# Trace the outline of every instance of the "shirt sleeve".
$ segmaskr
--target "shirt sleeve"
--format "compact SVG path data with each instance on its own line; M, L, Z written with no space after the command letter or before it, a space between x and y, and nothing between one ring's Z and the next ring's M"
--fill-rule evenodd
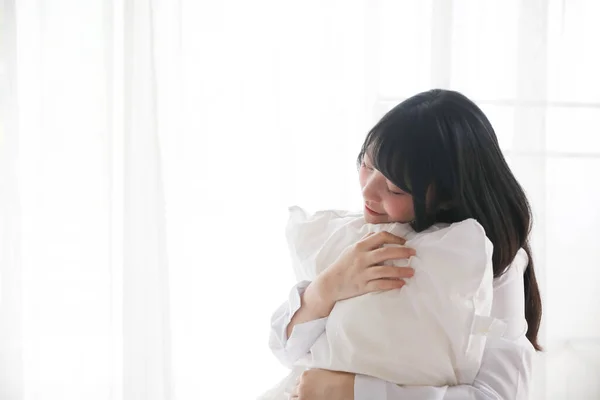
M269 347L280 362L289 368L292 368L293 364L303 356L307 354L320 335L324 333L327 319L327 317L318 319L295 325L289 338L287 336L287 327L293 316L301 306L301 297L305 289L311 283L308 281L301 281L292 288L287 302L285 302L276 310L271 319L271 328L269 342Z
M495 338L488 341L480 370L473 384L441 387L416 387L400 386L375 378L357 374L355 381L355 400L501 400L528 400L533 349L529 343L515 343L502 338Z
M526 337L527 325L524 315L524 287L523 276L525 261L511 266L506 273L494 281L494 297L492 309L492 315L507 322L507 328L503 337L490 337L487 341L480 369L472 385L463 385L440 387L416 387L400 386L375 378L357 374L355 381L355 400L523 400L527 400L529 396L533 357L536 352Z

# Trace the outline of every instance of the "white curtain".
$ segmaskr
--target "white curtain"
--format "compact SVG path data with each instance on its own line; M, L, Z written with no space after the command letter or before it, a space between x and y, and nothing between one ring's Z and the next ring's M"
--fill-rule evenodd
M362 204L353 160L367 131L382 113L408 96L435 86L460 90L480 104L493 123L510 163L531 198L535 213L534 248L545 307L541 338L547 350L537 358L534 399L596 399L600 397L600 296L595 286L600 278L596 228L600 222L598 177L600 173L600 44L600 3L594 0L513 0L509 1L443 0L212 1L182 0L0 0L0 400L159 400L254 398L286 373L267 351L269 313L286 297L293 280L283 233L288 204L309 208L358 208Z

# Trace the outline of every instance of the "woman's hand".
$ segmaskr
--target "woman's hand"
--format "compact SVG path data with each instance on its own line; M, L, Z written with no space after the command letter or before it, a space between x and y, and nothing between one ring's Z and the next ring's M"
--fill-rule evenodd
M404 279L413 276L414 270L409 267L399 267L382 265L386 260L405 259L416 254L415 250L407 247L382 247L386 244L404 245L406 240L383 230L382 232L368 234L360 241L346 248L337 260L317 277L313 283L321 289L320 296L327 301L333 303L342 300L362 295L370 292L383 291L401 288L405 283Z
M404 279L414 276L414 269L407 267L398 267L381 265L385 261L397 259L406 259L416 254L415 250L407 247L382 247L386 244L404 245L406 241L402 238L385 231L377 233L368 234L355 244L345 249L337 260L312 281L306 289L301 298L301 307L293 316L286 329L287 337L291 336L294 325L328 316L337 301L359 296L370 292L383 291L401 288L405 283Z
M354 386L355 374L318 369L312 369L304 371L297 381L295 386L290 395L289 399L300 400L354 400Z

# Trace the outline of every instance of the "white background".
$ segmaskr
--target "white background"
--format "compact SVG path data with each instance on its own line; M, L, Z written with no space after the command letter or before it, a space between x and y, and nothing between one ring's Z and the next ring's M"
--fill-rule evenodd
M492 122L510 164L529 195L535 214L533 242L545 309L541 340L547 351L536 360L535 399L600 399L600 268L597 227L600 222L600 73L600 2L592 0L518 0L502 1L424 0L231 1L154 0L2 0L0 25L0 400L87 400L216 399L253 398L276 382L285 372L267 350L270 313L285 299L293 281L283 230L289 204L309 208L360 208L361 200L354 161L366 132L386 110L415 93L437 86L459 90L480 104Z

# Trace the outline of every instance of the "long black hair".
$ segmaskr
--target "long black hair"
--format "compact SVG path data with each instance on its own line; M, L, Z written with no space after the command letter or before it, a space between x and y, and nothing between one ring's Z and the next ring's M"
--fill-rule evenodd
M505 274L520 247L526 251L529 261L524 274L525 292L525 316L528 324L527 337L537 351L542 350L537 340L542 314L542 303L536 278L529 240L532 221L530 205L522 188L515 178L504 158L494 131L488 119L477 105L459 92L436 89L418 94L402 102L382 117L367 135L357 160L359 165L367 153L372 159L373 165L390 181L413 196L415 219L411 224L416 231L423 231L436 222L454 223L472 217L481 224L494 247L493 254L494 278Z

